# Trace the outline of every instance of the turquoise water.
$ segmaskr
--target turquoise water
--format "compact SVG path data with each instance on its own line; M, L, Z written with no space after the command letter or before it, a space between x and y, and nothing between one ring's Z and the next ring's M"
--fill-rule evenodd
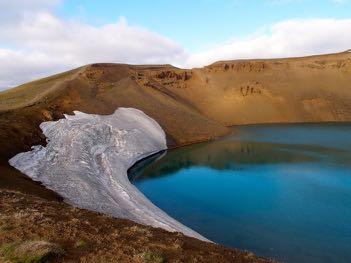
M351 125L344 124L330 125L284 125L250 126L238 128L239 135L228 137L212 142L198 144L172 150L145 160L134 166L130 172L131 181L155 204L173 217L215 242L231 247L249 250L261 256L269 257L288 262L333 262L342 263L351 262Z

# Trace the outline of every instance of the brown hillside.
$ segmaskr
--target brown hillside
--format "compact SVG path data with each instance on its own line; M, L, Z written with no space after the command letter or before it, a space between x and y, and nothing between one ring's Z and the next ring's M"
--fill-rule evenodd
M246 60L218 62L204 68L187 71L181 80L170 73L160 73L156 76L161 80L166 90L171 92L180 97L206 116L225 125L251 124L262 123L317 122L351 121L351 52L345 52L336 54L298 58L263 60ZM176 79L172 84L169 79Z
M218 62L203 68L188 70L180 69L167 65L143 66L134 66L122 64L93 64L53 76L28 83L0 93L0 143L1 181L8 186L19 173L7 165L7 160L17 153L28 149L33 145L46 142L38 126L42 121L61 119L64 113L71 114L74 109L89 113L110 114L119 106L139 108L158 121L166 131L170 147L206 140L226 134L230 131L225 126L242 124L284 122L296 122L351 121L351 51L334 54L296 58L261 60L243 60Z
M116 64L94 64L52 77L22 85L16 88L0 93L0 140L2 144L0 151L1 156L9 157L18 152L27 149L32 145L38 143L43 139L38 126L42 121L62 118L64 113L71 114L74 109L88 113L112 114L119 106L139 108L157 120L166 131L170 145L180 145L207 139L225 134L228 130L217 122L206 117L181 98L160 86L144 86L138 84L138 75L145 71L154 72L160 70L155 67L138 67ZM169 67L173 71L177 71L177 69Z

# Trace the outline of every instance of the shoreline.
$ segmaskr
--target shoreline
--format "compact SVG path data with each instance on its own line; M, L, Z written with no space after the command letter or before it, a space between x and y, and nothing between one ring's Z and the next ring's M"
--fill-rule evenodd
M146 225L162 228L171 232L180 232L190 237L194 237L200 240L210 242L209 240L171 217L152 203L129 181L128 170L137 162L161 151L167 149L164 131L155 121L140 111L132 108L118 108L114 114L101 116L75 112L75 116L65 115L66 119L62 119L55 122L44 122L40 126L47 138L48 143L46 147L40 146L34 146L30 152L20 153L10 159L9 163L35 181L40 181L42 185L60 195L66 203L81 208L106 214L118 218L128 219ZM106 142L101 140L98 136L111 138ZM75 156L82 156L86 158L75 159ZM72 162L64 158L68 157L73 158ZM108 134L103 133L108 126ZM63 142L71 146L65 148ZM97 132L91 136L90 132ZM75 168L77 162L81 163ZM62 150L62 154L57 152ZM89 145L84 148L85 144Z
M145 224L137 221L133 218L128 218L112 215L115 218L128 219L140 224L148 225L154 227L160 227L168 231L173 232L181 232L187 236L194 237L200 240L208 242L212 242L188 227L182 224L168 215L155 205L146 197L130 182L129 177L129 171L136 165L146 159L158 154L163 151L167 151L176 149L182 147L188 146L200 143L208 142L223 138L229 136L237 134L237 131L233 130L237 127L255 126L268 125L296 125L294 124L309 125L309 124L316 125L321 124L332 125L336 124L345 125L350 124L350 122L341 122L338 121L334 122L305 122L283 123L268 123L246 124L227 126L229 129L232 128L228 133L222 136L207 139L199 140L193 142L180 145L172 146L166 149L162 149L156 152L153 152L140 158L134 160L127 169L127 171L124 178L118 178L124 182L128 181L129 185L125 185L126 188L132 188L132 192L137 191L139 197L156 208L152 208L148 211L153 211L160 210L161 217L165 218L169 218L169 223L172 225L178 225L178 226L170 229L167 225L162 226L156 225ZM27 175L28 174L22 173L27 177L35 183L44 188L52 191L59 196L63 200L60 200L74 207L77 206L76 204L71 202L58 192L51 188L46 185L41 180L36 180L32 177ZM91 211L95 211L100 212L102 211L87 208L83 207L79 207ZM100 115L103 116L111 116L109 115ZM109 215L108 213L102 212L103 213ZM67 118L71 117L69 114Z
M311 122L305 121L307 122L271 122L259 123L245 124L241 124L226 126L228 128L244 127L251 126L269 126L280 125L284 126L293 125L336 125L346 125L351 124L351 121L327 121ZM224 135L223 137L227 136L228 135Z

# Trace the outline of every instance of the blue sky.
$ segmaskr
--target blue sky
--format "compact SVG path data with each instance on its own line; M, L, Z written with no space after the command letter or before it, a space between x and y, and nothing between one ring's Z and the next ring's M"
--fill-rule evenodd
M349 18L351 13L351 1L313 0L255 0L251 1L239 0L202 0L188 1L184 0L172 1L157 0L149 1L119 1L107 0L103 1L85 0L76 0L72 1L65 1L58 12L67 18L77 18L94 25L101 25L117 21L120 16L125 17L130 25L143 26L170 38L180 43L190 51L201 51L219 42L223 42L231 38L241 37L254 33L262 28L283 20L292 19L333 18L338 19Z
M0 0L0 10L7 10L0 15L0 90L42 77L91 63L102 62L137 64L170 64L185 68L200 67L221 60L287 57L339 52L351 49L351 0L256 0L252 1L238 0L180 0L176 1L164 0L105 1L89 0Z

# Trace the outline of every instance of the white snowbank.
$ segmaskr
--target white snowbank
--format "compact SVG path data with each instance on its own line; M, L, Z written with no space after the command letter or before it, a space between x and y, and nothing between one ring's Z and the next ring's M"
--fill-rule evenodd
M205 238L172 218L154 205L128 181L127 171L136 161L167 148L165 134L156 121L149 117L141 111L131 108L119 108L114 114L105 116L88 114L76 111L73 116L65 115L65 119L42 123L40 127L47 138L47 146L33 146L32 151L21 153L9 160L10 164L34 180L42 182L46 187L58 193L69 203L78 207L105 213L115 217L130 219L139 223L165 229L169 231L176 231L199 239L206 240Z

